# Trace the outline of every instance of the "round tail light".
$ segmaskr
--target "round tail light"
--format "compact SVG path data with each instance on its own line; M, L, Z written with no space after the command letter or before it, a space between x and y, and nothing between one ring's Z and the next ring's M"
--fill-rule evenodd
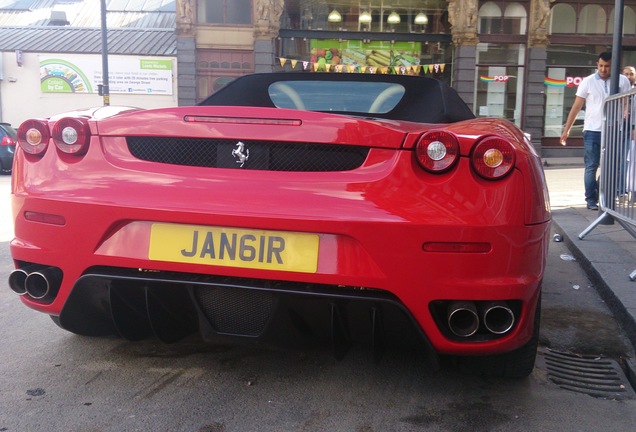
M43 155L46 150L47 149L50 137L50 133L47 121L43 120L36 120L34 119L25 121L19 126L17 135L18 139L18 143L24 152L35 155Z
M53 128L52 134L54 142L59 150L67 154L82 155L87 152L90 139L90 129L86 120L82 118L63 118L56 122Z
M474 147L471 158L472 165L477 174L486 179L491 180L499 179L505 177L514 167L516 154L513 145L509 142L503 139L495 137L490 137L483 140Z
M421 137L416 146L416 157L420 165L427 171L434 173L441 173L449 170L455 165L459 158L460 153L458 140L453 134L443 131L432 131L426 133Z

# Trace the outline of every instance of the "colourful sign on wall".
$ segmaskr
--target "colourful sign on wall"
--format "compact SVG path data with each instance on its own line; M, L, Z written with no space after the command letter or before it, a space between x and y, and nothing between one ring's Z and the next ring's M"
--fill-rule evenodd
M159 59L118 56L109 58L109 93L138 94L173 95L173 71L173 59ZM102 84L102 67L101 56L40 56L40 84L42 93L97 93L98 84Z

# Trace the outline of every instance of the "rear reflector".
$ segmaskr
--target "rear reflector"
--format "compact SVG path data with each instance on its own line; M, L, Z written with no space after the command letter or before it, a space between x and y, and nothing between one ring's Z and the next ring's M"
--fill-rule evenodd
M60 215L50 214L30 211L26 211L24 214L25 219L33 222L37 222L61 226L65 225L66 222L64 217Z

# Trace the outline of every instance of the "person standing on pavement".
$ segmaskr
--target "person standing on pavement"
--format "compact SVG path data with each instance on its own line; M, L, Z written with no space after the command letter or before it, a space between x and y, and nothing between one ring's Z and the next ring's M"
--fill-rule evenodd
M585 198L588 210L598 210L598 186L597 173L600 162L600 152L603 111L603 102L610 93L610 82L612 53L608 51L600 54L597 59L597 71L583 79L578 87L575 99L567 118L560 140L561 144L565 145L572 126L580 110L585 106L585 112L583 132L584 150L584 162L585 166L584 177ZM619 77L619 92L626 92L631 90L630 81L622 73Z

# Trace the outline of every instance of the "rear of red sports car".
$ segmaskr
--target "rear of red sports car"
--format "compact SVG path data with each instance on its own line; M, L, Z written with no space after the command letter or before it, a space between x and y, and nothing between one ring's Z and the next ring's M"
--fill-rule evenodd
M453 356L478 372L515 378L531 373L537 346L541 283L545 267L550 219L549 204L540 161L522 132L505 120L475 119L451 89L436 81L419 77L371 76L348 74L262 74L236 80L198 106L151 110L108 107L26 122L20 125L11 192L16 233L10 248L16 267L8 283L26 305L49 315L61 328L84 335L116 334L135 341L152 335L171 343L198 331L206 340L252 341L300 346L328 342L341 357L353 342L369 344L377 355L395 342L421 346L434 366L442 355Z

